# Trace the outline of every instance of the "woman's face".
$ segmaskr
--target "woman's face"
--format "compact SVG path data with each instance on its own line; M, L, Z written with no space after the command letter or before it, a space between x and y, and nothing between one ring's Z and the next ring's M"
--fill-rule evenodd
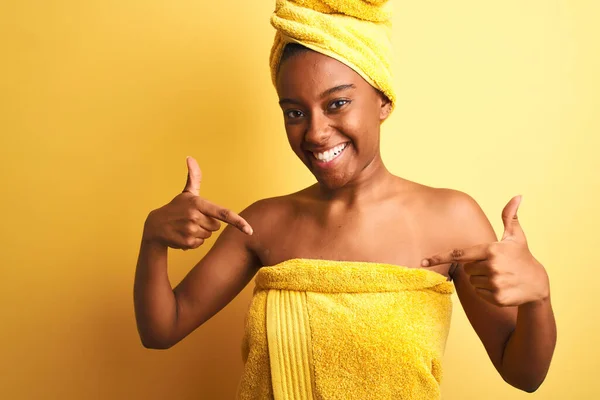
M332 189L339 188L358 178L363 171L380 166L379 135L381 122L390 114L390 102L353 70L339 61L314 51L304 51L293 55L281 63L277 79L277 90L284 116L285 126L289 142L293 150L314 175L320 183Z

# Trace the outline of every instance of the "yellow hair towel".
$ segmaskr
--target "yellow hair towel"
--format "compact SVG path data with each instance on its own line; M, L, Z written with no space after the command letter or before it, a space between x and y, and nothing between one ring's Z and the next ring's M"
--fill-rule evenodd
M396 97L392 86L391 65L391 8L387 0L276 0L276 8L270 22L277 30L270 56L271 75L274 85L283 49L287 43L294 42L301 44L308 48L336 59L354 70L373 86L385 94L394 106Z
M256 273L254 294L246 317L242 351L244 370L238 386L236 398L240 400L345 400L352 399L393 400L437 399L441 398L442 360L451 321L453 284L442 275L430 270L377 263L302 259L292 259L273 266L263 267Z

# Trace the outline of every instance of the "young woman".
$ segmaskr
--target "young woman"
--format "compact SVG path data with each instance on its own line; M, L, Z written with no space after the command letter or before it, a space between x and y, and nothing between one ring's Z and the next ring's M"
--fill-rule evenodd
M384 1L279 1L272 22L278 30L270 62L291 149L316 178L317 183L294 194L257 201L238 215L200 196L201 171L193 157L187 159L188 179L183 192L166 205L151 212L146 220L135 280L135 310L141 341L148 348L170 348L221 310L256 276L257 286L249 314L244 345L245 369L238 395L242 398L366 398L361 388L367 388L370 398L439 398L440 359L445 343L449 319L449 295L455 287L463 308L503 380L527 392L535 391L545 378L555 346L556 330L550 299L548 275L540 262L531 254L516 214L522 197L513 197L502 211L505 233L499 241L477 202L461 191L429 187L395 176L387 170L380 156L380 125L392 112L394 95L388 82L389 55L379 48L370 60L369 51L352 52L349 48L373 49L373 41L388 37L389 11ZM228 224L214 245L174 290L167 277L167 248L194 249L220 227L220 220ZM343 31L356 35L348 40L336 27L362 27ZM279 308L276 295L289 295Z

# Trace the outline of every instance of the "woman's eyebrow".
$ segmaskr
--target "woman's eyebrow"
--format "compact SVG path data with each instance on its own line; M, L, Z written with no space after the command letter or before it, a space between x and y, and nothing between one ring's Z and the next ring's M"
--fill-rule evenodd
M328 89L323 92L319 95L319 98L324 98L336 92L348 89L354 89L357 87L353 84L343 84ZM285 103L298 105L301 104L299 101L289 98L283 98L279 100L279 104L281 105Z
M353 90L357 87L353 84L342 84L328 89L321 93L319 97L322 98L326 97L336 92L352 88Z
M285 103L287 103L296 105L300 105L302 104L298 101L288 98L284 98L279 100L279 104L282 105Z

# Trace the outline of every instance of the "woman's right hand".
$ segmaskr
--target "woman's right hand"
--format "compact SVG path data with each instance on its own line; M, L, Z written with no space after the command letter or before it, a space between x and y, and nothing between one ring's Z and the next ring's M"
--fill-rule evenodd
M178 195L170 202L164 206L150 212L145 223L143 237L145 241L159 243L168 247L185 250L197 248L203 244L205 239L209 238L213 232L220 229L220 221L233 225L248 235L252 235L252 228L242 217L232 211L212 203L200 197L199 193L201 180L201 171L195 159L191 157L187 157L188 176L186 185L182 193Z

